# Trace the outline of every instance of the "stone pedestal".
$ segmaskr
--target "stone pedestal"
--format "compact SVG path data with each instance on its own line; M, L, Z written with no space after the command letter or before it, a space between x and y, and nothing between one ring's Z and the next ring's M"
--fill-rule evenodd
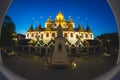
M57 52L59 53L54 53L54 55L53 55L51 64L54 65L62 65L60 66L65 65L67 66L68 64L68 59L66 53Z
M53 53L51 64L51 65L55 66L59 66L63 67L61 66L65 67L66 65L66 68L69 64L69 63L66 50L65 49L65 45L66 39L64 38L56 38L55 41L55 49Z

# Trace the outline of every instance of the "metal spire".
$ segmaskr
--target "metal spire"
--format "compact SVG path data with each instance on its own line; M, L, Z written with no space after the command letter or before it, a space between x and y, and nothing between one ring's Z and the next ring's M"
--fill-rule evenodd
M86 19L86 23L88 26L88 18L86 16L85 21Z
M36 18L32 17L32 26L34 21L34 19Z
M78 17L78 24L80 24L80 17L78 15L77 19Z
M42 16L38 17L40 18L40 23L39 23L41 27Z

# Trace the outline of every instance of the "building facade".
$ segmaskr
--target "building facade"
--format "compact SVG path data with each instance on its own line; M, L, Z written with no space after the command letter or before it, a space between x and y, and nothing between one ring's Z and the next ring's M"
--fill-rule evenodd
M94 40L94 35L89 26L88 27L88 23L87 26L86 30L84 29L83 28L79 23L77 28L76 26L75 28L75 24L71 17L70 16L68 21L65 20L64 16L60 11L56 16L55 20L53 21L52 22L51 17L48 18L45 24L45 26L43 29L39 23L38 27L35 29L33 29L33 25L32 24L26 33L26 39L31 39L35 41L41 40L46 44L48 44L52 38L54 41L54 39L57 35L57 30L58 26L61 26L63 30L63 37L65 37L70 43L74 45L75 43L76 45L76 41L77 43L79 39L81 41L81 45L85 40Z

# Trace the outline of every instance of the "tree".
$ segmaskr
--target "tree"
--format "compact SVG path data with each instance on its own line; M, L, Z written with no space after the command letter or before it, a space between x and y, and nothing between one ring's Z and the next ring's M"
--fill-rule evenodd
M15 30L15 24L14 23L9 16L5 16L5 18L3 22L1 34L2 34L0 40L0 44L4 46L9 46L10 47L14 45L15 43L13 39L16 33Z
M103 42L103 46L108 47L114 47L118 48L119 46L119 40L118 33L105 33L107 34L103 34L99 36L96 37Z

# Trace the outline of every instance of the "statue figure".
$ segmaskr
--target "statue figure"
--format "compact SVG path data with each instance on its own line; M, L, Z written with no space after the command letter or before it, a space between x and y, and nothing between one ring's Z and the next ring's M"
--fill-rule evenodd
M57 37L63 37L63 30L61 26L59 24L57 32Z

